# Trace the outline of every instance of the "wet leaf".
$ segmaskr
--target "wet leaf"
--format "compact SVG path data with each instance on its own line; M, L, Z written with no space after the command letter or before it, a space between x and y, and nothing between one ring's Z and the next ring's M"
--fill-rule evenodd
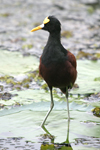
M95 56L98 58L100 58L100 53L96 53Z
M89 6L87 10L89 14L93 14L95 10L91 5L90 8Z
M22 46L22 49L30 49L34 46L31 44L26 44Z
M73 36L72 31L63 31L61 34L62 38L63 37L69 38Z
M89 58L90 56L94 56L90 53L84 52L83 51L79 51L76 57L77 59L84 58Z
M47 144L42 144L41 146L41 150L54 150L54 145L52 143L51 145Z
M8 17L12 14L8 13L2 13L1 12L0 17Z
M87 60L83 61L79 60L77 62L77 66L78 74L76 82L78 85L80 87L70 91L71 93L76 94L84 94L95 93L100 92L100 82L99 80L95 81L93 80L96 78L100 76L100 60L96 61L97 62Z
M100 77L98 77L93 80L95 81L100 81Z
M26 139L35 141L40 134L43 134L43 130L39 127L47 111L46 110L46 109L50 108L45 105L45 103L41 103L40 106L37 102L35 105L30 105L26 107L27 106L22 106L23 109L21 111L21 107L19 107L19 111L15 107L15 111L14 109L9 110L5 110L8 112L8 115L2 116L4 114L4 110L2 113L0 111L1 116L0 118L1 122L0 127L1 125L0 132L0 136L5 137L8 135L10 136L25 137ZM99 122L99 118L95 117L92 115L91 115L86 111L84 110L87 110L87 105L86 108L85 106L83 111L77 111L78 109L77 104L74 108L74 110L70 111L71 118L70 131L70 142L73 142L78 132L81 135L88 136L88 135L96 137L100 137L99 125L96 125L96 121L97 123ZM59 111L60 103L57 104L59 105L58 109L54 108L54 109L50 115L46 123L46 126L52 135L55 135L55 142L60 142L60 143L65 141L67 132L67 111L65 110ZM92 119L95 123L95 125L91 123ZM87 118L89 123L84 123L84 121L87 121ZM63 103L63 107L65 107L65 103ZM6 131L8 134L5 135ZM41 110L40 108L41 106ZM77 127L78 125L78 129ZM33 135L32 133L33 131Z
M0 57L1 55L0 64L0 73L3 74L7 75L14 74L12 75L21 74L27 72L31 70L33 71L34 70L38 68L39 60L34 56L23 57L20 53L16 52L11 52L3 50L0 50Z

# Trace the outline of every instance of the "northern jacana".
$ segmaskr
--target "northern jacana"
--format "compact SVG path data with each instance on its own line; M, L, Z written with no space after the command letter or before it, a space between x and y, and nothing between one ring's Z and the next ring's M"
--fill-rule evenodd
M61 25L59 20L53 16L49 16L48 18L47 16L41 25L37 27L32 29L31 32L41 29L45 30L49 32L49 37L46 46L45 46L41 57L40 58L39 73L43 78L46 82L50 90L51 98L51 104L50 109L44 119L41 125L43 127L48 117L54 106L54 104L52 92L52 88L54 87L58 88L64 93L65 93L67 101L68 120L70 120L69 110L68 95L68 89L72 87L75 81L77 76L76 65L76 61L75 57L72 53L65 49L61 43Z

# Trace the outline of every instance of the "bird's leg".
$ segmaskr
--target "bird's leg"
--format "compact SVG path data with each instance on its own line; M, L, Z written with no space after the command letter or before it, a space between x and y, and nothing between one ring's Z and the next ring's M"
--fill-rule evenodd
M50 89L51 100L51 104L50 108L43 121L41 125L42 128L44 128L44 125L48 117L54 106L54 104L52 92L52 86Z
M68 121L68 125L67 134L66 143L69 144L69 131L70 119Z
M68 125L67 136L66 143L70 142L69 141L69 130L70 118L69 108L68 95L68 87L66 87L66 93L67 105L68 118Z
M70 117L69 108L68 95L68 87L66 87L66 95L67 103L67 107L68 117L68 121L70 121Z
M68 120L67 133L66 140L67 141L63 142L67 144L70 145L69 138L69 130L70 120Z

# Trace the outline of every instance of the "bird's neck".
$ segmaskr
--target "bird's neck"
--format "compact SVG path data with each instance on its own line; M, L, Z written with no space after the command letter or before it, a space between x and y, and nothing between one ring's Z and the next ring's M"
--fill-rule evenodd
M61 44L61 36L60 32L58 33L59 32L56 33L55 31L54 33L50 33L47 44L52 44L50 43L54 44L52 43L59 44L57 43Z
M43 64L47 67L51 65L52 64L56 64L60 62L61 62L66 59L67 52L66 50L62 45L60 39L60 33L56 33L55 35L55 33L51 33L49 36L48 41L43 51L42 58L41 56L42 64Z

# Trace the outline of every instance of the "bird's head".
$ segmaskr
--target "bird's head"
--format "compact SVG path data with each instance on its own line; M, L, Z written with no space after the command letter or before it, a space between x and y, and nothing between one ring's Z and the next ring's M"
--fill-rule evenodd
M61 28L61 25L59 20L53 16L48 16L50 17L47 17L44 19L43 24L42 24L39 26L32 29L31 32L33 32L37 30L42 29L47 31L51 33L55 32L57 32L55 31L60 32Z

